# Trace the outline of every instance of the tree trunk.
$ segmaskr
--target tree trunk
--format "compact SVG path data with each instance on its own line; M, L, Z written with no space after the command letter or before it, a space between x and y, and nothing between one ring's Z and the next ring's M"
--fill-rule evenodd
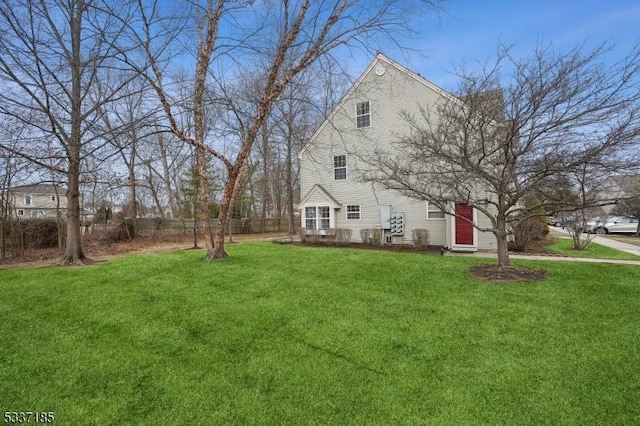
M81 223L79 198L80 162L82 142L81 126L82 120L81 70L82 66L80 55L81 31L81 23L84 12L84 4L83 0L78 0L70 20L70 28L72 44L71 73L72 77L71 86L71 125L68 150L68 158L69 164L67 174L68 181L67 198L67 235L64 255L57 265L76 265L85 263L85 256L82 248L80 227Z
M292 155L292 151L291 147L292 141L288 141L287 146L287 154L285 168L285 176L287 191L287 199L288 221L288 234L291 236L295 235L294 209L293 194L293 184Z
M497 242L497 266L500 267L510 266L510 260L508 250L508 244L506 226L506 218L502 215L498 214L496 220L496 229L495 234Z
M210 254L208 253L207 259L210 260L219 259L229 257L224 248L225 240L225 232L228 223L232 215L233 209L233 203L235 198L233 194L236 180L238 182L237 175L239 173L234 173L232 168L229 172L229 176L225 185L221 206L213 241L213 249Z
M270 182L269 165L270 155L269 151L268 128L267 128L266 119L262 126L262 149L263 173L261 185L262 200L260 232L265 233L265 223L270 202L269 198L269 186Z
M199 183L198 187L199 195L199 216L201 231L204 237L205 248L207 253L206 258L211 259L214 252L214 242L211 230L210 212L209 205L209 186L207 169L206 152L204 146L198 146L196 149Z
M77 146L77 151L71 156L68 174L67 207L67 235L64 255L57 265L79 265L84 264L86 259L82 248L80 226L81 226L79 194L79 176L80 172L79 155L79 146ZM70 143L70 148L80 143L76 143Z
M62 217L60 209L60 195L57 187L54 182L54 189L56 200L56 218L57 228L58 246L59 250L64 248L63 235L64 237L63 228Z
M227 221L222 219L222 215L220 215L218 219L217 227L214 235L213 242L213 248L211 252L207 251L207 259L209 260L220 259L228 257L224 247L225 241L225 230Z
M133 235L129 235L129 238L133 238L137 233L137 217L138 213L137 198L137 184L135 174L135 166L133 158L133 155L130 163L128 163L128 174L129 184L131 188L130 197L131 211L133 227ZM130 227L126 226L128 232Z
M4 217L0 217L0 259L4 259L6 256L6 250L5 231L5 222Z
M158 190L158 186L154 185L153 178L153 174L154 172L150 162L145 162L148 170L148 177L147 181L149 190L153 199L155 206L161 219L165 219L164 210L162 204L159 197Z
M224 248L225 241L225 230L232 217L234 204L241 187L241 177L244 167L238 167L237 164L245 164L243 163L236 163L236 165L229 170L229 175L224 190L220 212L218 219L216 231L214 237L214 249L208 259L211 260L229 257ZM246 159L250 146L245 146L240 154Z
M158 137L158 141L160 150L160 154L163 170L163 178L164 184L166 188L171 219L174 219L176 216L176 205L172 188L170 176L170 168L168 162L166 148L163 137L161 134Z

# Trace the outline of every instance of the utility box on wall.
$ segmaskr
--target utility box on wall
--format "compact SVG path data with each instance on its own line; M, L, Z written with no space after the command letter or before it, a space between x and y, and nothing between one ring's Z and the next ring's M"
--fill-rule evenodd
M380 225L381 229L386 230L392 229L391 228L391 223L392 209L390 205L381 205L380 208Z
M391 215L390 224L390 231L392 236L403 236L405 232L404 231L405 228L404 213L400 212L395 212Z

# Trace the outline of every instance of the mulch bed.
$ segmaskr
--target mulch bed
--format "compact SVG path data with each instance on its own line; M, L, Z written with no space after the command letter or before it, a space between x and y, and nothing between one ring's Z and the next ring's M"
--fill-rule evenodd
M380 245L357 243L340 244L331 242L317 242L317 243L305 241L294 241L289 244L307 247L327 247L344 248L369 250L384 251L403 252L426 253L441 253L441 246L428 246L420 249L410 244L392 244Z
M469 272L472 277L483 281L497 284L512 283L520 283L540 281L545 280L548 274L546 270L542 269L535 269L521 268L510 266L500 267L496 265L482 264L478 264L470 267Z

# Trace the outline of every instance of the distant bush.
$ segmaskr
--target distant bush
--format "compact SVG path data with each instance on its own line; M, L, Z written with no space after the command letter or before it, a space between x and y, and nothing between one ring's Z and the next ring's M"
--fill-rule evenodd
M352 229L338 228L336 229L335 230L335 242L338 244L349 244L351 241L352 233Z
M135 237L136 233L135 220L128 218L123 219L118 223L116 223L114 227L108 231L106 233L104 237L107 242L116 242Z
M412 230L412 234L413 244L417 249L425 249L429 244L429 232L427 229L417 228Z
M544 236L544 226L538 217L527 217L518 220L513 228L512 247L513 251L525 251L531 242Z
M375 245L381 245L382 241L382 231L379 229L371 229L371 233L372 243Z
M43 248L54 247L58 245L58 221L51 219L28 219L17 221L13 223L13 243L22 246L22 248Z
M305 233L306 236L305 241L308 241L312 243L318 243L320 239L320 235L318 231L316 230L306 230Z

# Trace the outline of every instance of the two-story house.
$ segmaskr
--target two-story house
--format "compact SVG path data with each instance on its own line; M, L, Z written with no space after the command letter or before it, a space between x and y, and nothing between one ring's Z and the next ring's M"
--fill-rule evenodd
M441 98L453 99L452 95L383 55L379 53L299 153L301 188L301 226L307 231L323 232L330 228L347 228L352 230L352 241L361 242L361 229L381 229L383 243L412 243L412 229L428 229L430 245L441 245L457 251L475 251L479 249L496 249L496 240L492 233L478 231L470 222L482 227L490 227L488 218L463 201L452 203L446 213L430 203L404 196L395 191L382 189L361 179L363 171L372 166L364 161L365 153L394 149L391 142L409 133L409 126L402 114L419 114L422 108L434 107Z
M64 218L67 206L66 189L58 186L47 184L33 184L13 187L8 190L10 204L15 216L20 219L24 218L39 219L44 218L57 219L59 214Z

